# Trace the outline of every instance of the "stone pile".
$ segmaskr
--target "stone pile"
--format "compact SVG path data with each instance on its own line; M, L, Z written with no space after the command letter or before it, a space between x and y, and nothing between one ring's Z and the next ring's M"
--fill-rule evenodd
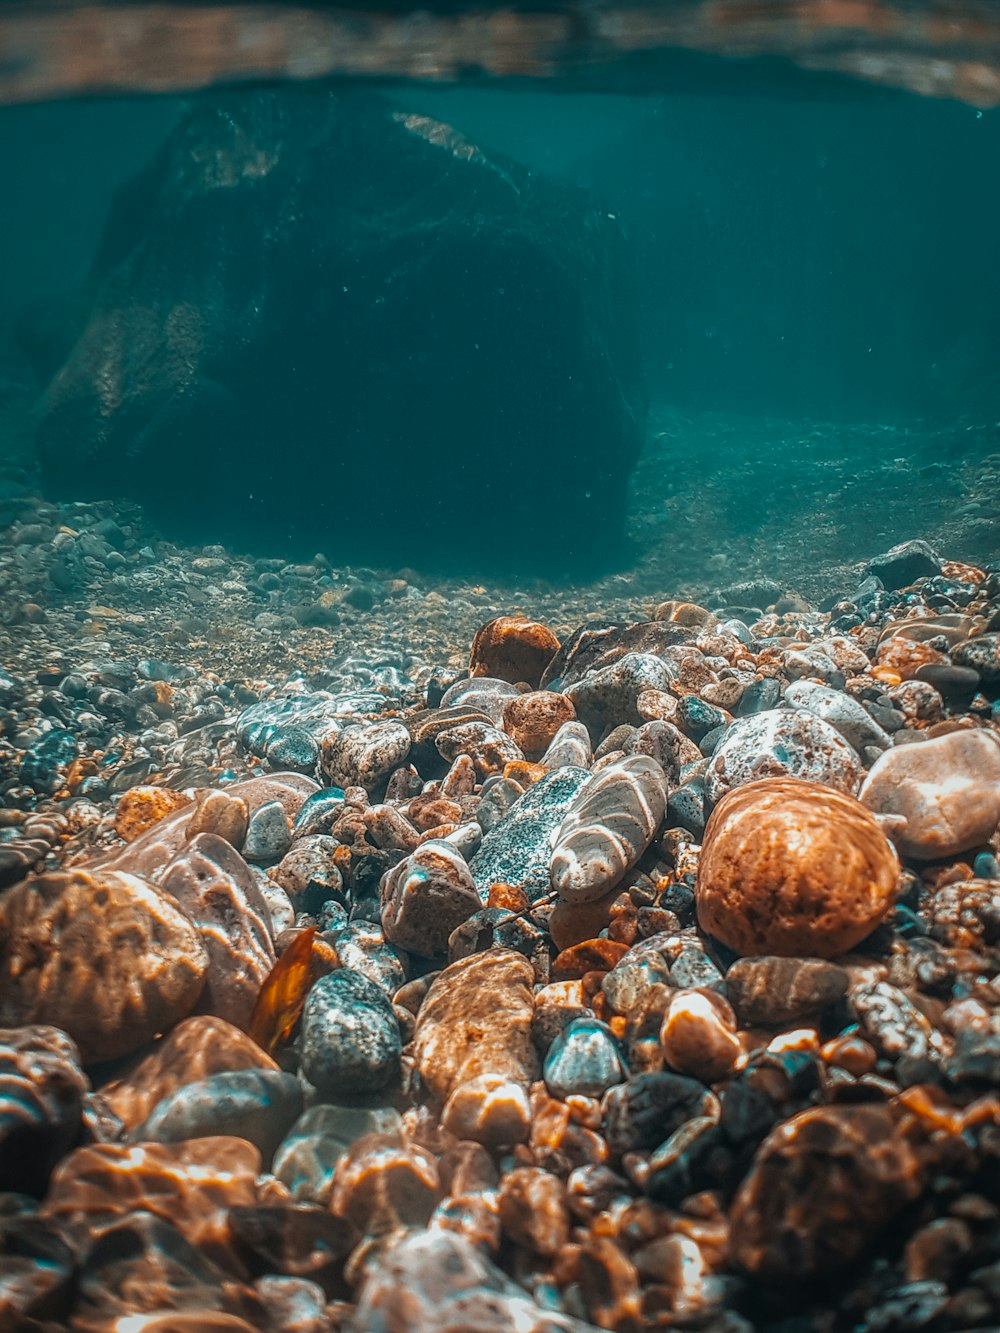
M0 1322L6 1327L293 1330L637 1330L678 1327L721 1333L987 1329L1000 1324L1000 764L1000 574L939 562L936 572L895 591L872 582L821 612L766 585L730 589L713 607L667 601L641 623L591 623L565 639L526 617L489 622L477 633L467 668L427 672L422 699L400 678L372 690L347 677L260 697L205 726L229 763L203 782L182 752L172 785L146 771L115 795L65 795L66 758L22 760L6 811L0 922Z

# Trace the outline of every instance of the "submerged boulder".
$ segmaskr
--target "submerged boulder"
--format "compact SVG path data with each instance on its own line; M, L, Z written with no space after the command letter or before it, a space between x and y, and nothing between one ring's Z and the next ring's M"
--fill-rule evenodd
M38 444L49 491L67 497L127 496L141 501L166 531L185 537L415 563L471 562L489 534L489 563L576 568L609 560L621 539L627 478L640 450L644 419L631 271L617 222L577 188L548 180L481 149L444 124L405 111L370 90L288 88L231 92L194 105L149 167L118 194L88 282L74 345L42 394Z

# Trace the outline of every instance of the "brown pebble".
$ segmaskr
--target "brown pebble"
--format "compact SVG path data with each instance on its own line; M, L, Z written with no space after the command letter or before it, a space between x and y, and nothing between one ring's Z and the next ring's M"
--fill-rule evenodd
M830 1040L821 1047L820 1056L827 1064L843 1069L856 1078L861 1077L872 1072L877 1062L877 1052L867 1041L855 1035L845 1035Z
M708 821L699 862L696 896L699 926L740 954L831 958L849 950L870 934L894 905L899 873L898 857L873 816L859 801L830 787L796 778L778 777L747 783L724 795Z
M660 1037L667 1063L676 1071L711 1083L727 1077L732 1072L741 1051L736 1035L737 1025L735 1014L727 1001L715 992L701 988L685 988L678 991L672 996L661 1027Z
M91 872L80 870L56 872L17 885L0 896L0 1025L51 1023L75 1039L85 1063L116 1058L131 1052L190 1013L203 990L209 959L190 918L165 893L135 876L102 868Z
M579 979L592 972L607 973L629 952L629 946L609 939L595 938L580 943L563 950L552 963L552 977L555 981Z
M499 1198L499 1213L504 1232L516 1243L536 1254L546 1257L557 1256L569 1238L569 1216L564 1185L557 1177L538 1167L517 1167L503 1178Z
M726 992L743 1026L783 1026L817 1016L847 993L848 977L842 969L823 959L770 956L739 959L726 973Z
M615 907L619 900L628 896L617 884L603 896L590 902L576 903L557 902L549 915L548 926L553 944L560 952L585 941L596 938L611 922Z
M248 825L249 813L246 801L222 789L203 789L198 795L196 805L186 829L186 837L189 841L201 833L215 834L238 851L243 847Z
M398 1226L425 1226L440 1195L437 1166L430 1153L412 1144L402 1142L397 1135L367 1134L356 1141L338 1160L334 1174L331 1209L336 1215L349 1221L363 1234L381 1234Z
M523 616L501 616L485 624L476 632L471 649L469 671L470 676L486 676L516 684L525 682L537 690L544 670L560 646L559 640L546 625Z
M191 798L181 792L166 788L153 786L137 786L130 789L123 794L116 807L114 828L117 835L129 844L166 816L192 803Z
M550 744L559 728L566 722L575 719L576 711L572 702L566 695L553 691L534 691L510 699L503 709L503 727L528 758L538 758Z

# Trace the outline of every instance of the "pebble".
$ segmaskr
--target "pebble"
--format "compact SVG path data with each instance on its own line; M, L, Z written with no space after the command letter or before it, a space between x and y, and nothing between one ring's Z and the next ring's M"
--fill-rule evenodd
M274 1176L289 1189L294 1199L328 1206L332 1195L335 1169L339 1160L358 1140L373 1134L399 1137L402 1122L398 1111L390 1107L375 1107L333 1105L324 1103L307 1109L287 1131L275 1152L272 1168Z
M40 1197L44 1194L51 1170L79 1138L86 1095L90 1086L81 1068L79 1052L74 1042L56 1027L40 1024L0 1030L0 1192L27 1194ZM3 1308L2 1282L0 1278L0 1312Z
M259 1149L264 1166L269 1166L275 1150L302 1111L303 1093L301 1085L294 1075L271 1069L245 1069L217 1073L205 1079L186 1084L160 1101L144 1121L129 1135L133 1142L183 1143L193 1139L222 1135L233 1135L246 1140Z
M971 669L975 671L985 692L993 699L1000 684L1000 633L986 633L966 640L955 648L951 655L952 661L956 667Z
M567 696L554 691L545 690L516 695L505 703L502 715L503 726L519 749L529 758L538 758L553 743L561 728L576 718L575 708Z
M342 1156L335 1167L330 1207L334 1214L350 1222L363 1236L379 1237L397 1229L425 1226L440 1196L440 1183L436 1160L427 1150L397 1134L369 1134L357 1140Z
M248 865L230 843L211 833L197 833L167 866L160 886L186 913L197 930L209 962L202 1003L212 1013L245 1030L249 1023L259 990L274 963L275 953L269 908Z
M841 691L807 680L797 680L787 688L784 698L787 702L818 717L838 731L860 755L869 746L885 751L892 745L892 739L859 702Z
M300 808L292 824L292 838L296 840L310 836L327 834L337 817L342 813L345 800L344 790L339 787L322 788L309 797Z
M223 790L203 789L199 794L186 828L186 836L189 840L201 833L213 834L227 842L238 851L243 851L247 859L256 859L246 853L244 845L248 830L249 810L244 800ZM254 819L259 818L259 810L269 808L265 805L254 810Z
M899 874L898 858L870 811L851 796L820 784L779 776L735 788L716 806L706 828L698 869L696 897L699 926L742 955L763 955L835 957L860 943L892 911Z
M138 785L123 793L118 802L115 812L114 830L118 837L127 843L131 842L167 816L191 804L191 798L182 792L162 787Z
M676 677L676 668L670 663L649 653L626 653L612 664L590 671L578 682L565 687L563 692L587 726L598 733L610 724L625 722L638 726L643 720L636 705L640 694L650 690L665 691Z
M618 1043L607 1025L595 1019L584 1017L572 1020L552 1043L544 1062L543 1077L549 1092L555 1097L563 1098L574 1095L599 1097L609 1088L625 1080L627 1073Z
M424 843L384 876L381 887L382 907L382 925L387 941L424 959L447 956L449 938L453 931L480 908L480 898L469 866L456 849L438 838Z
M589 769L592 759L592 748L589 733L584 725L577 721L570 721L562 724L539 761L550 770L565 766Z
M475 635L470 652L469 673L472 677L486 676L516 684L523 682L536 689L548 664L560 648L559 639L546 625L522 616L501 616L483 625Z
M550 866L550 878L554 889L566 903L587 903L610 891L638 861L658 831L666 810L667 786L663 771L656 761L637 754L603 769L583 786L574 799L555 837Z
M261 866L268 866L280 861L291 845L291 834L287 818L281 803L276 800L264 803L255 808L248 822L242 850L245 860Z
M322 1096L335 1100L381 1090L398 1075L401 1047L398 1023L389 1000L381 988L362 974L347 967L341 967L318 980L308 993L302 1023L301 1068L303 1075Z
M55 872L15 886L0 896L0 1022L6 1025L50 1024L62 1029L75 1041L86 1064L131 1053L149 1039L190 1014L203 989L210 962L193 923L169 895L133 875L111 870Z
M941 573L941 560L925 540L915 539L895 545L885 553L870 559L865 571L866 575L878 578L884 587L891 590L909 587L918 579L932 577Z
M843 969L823 959L802 957L758 956L738 959L725 973L726 994L743 1026L792 1026L815 1020L848 993L849 977Z
M671 997L660 1031L660 1040L667 1063L678 1073L695 1077L706 1083L712 1083L725 1078L732 1072L741 1050L737 1035L737 1021L731 1007L725 999L715 992L704 988L678 989Z
M667 1070L633 1074L626 1082L610 1088L602 1101L602 1127L611 1150L617 1154L655 1148L692 1119L714 1118L718 1110L717 1098L700 1080Z
M880 815L902 816L906 826L893 837L903 855L922 861L949 857L989 841L1000 823L1000 742L986 731L963 729L913 744L895 747L876 760L860 791L861 802Z
M590 776L585 768L566 764L557 768L518 796L496 823L487 828L481 846L472 858L470 867L480 898L484 903L491 883L505 883L522 889L532 901L550 891L549 867L552 854L550 838L559 829L574 799ZM482 804L476 816L481 819L483 815Z
M450 964L436 979L420 1007L413 1042L413 1057L421 1088L443 1107L443 1124L462 1137L489 1145L517 1143L527 1137L530 1117L526 1090L541 1072L531 1035L533 967L523 956L509 949L497 948Z
M829 724L801 709L771 710L735 720L715 750L706 772L706 796L713 806L733 789L757 780L786 776L824 784L850 795L857 791L863 775L859 759L852 746Z
M861 1256L923 1187L923 1170L912 1143L899 1131L891 1109L883 1105L817 1107L801 1112L775 1129L762 1145L734 1201L731 1216L731 1248L734 1260L748 1272L777 1280L815 1278L840 1273Z
M333 837L317 834L299 837L277 865L268 870L268 877L285 892L296 910L315 913L327 902L340 897L343 887L343 877L337 859L342 850L341 845Z
M318 769L328 784L341 787L360 786L372 794L395 767L406 762L411 746L410 732L402 722L385 721L371 724L353 726L323 738Z
M565 1187L557 1177L538 1167L517 1167L505 1175L499 1194L499 1216L504 1232L512 1241L532 1254L553 1259L560 1254L569 1239L570 1216L567 1205Z

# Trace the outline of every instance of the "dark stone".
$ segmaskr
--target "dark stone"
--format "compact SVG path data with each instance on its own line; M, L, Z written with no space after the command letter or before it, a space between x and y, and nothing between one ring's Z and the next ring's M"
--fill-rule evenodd
M40 402L39 444L48 488L74 499L115 494L140 499L170 532L311 555L318 548L402 563L418 549L423 560L461 560L482 549L484 503L519 539L491 545L489 560L579 569L607 564L621 547L627 479L641 447L645 415L631 266L617 220L580 191L487 153L437 121L404 112L371 90L301 86L233 92L197 101L148 168L119 192L84 293L79 336ZM442 441L463 441L463 448L439 465ZM280 454L285 439L296 442L291 458Z
M901 589L909 586L921 577L933 577L941 572L941 561L926 541L918 539L898 544L885 553L875 557L867 564L866 573L877 577L887 590Z
M700 1081L668 1071L638 1074L606 1093L602 1105L604 1134L610 1148L617 1153L654 1148L693 1117L702 1117L711 1114L712 1095Z

